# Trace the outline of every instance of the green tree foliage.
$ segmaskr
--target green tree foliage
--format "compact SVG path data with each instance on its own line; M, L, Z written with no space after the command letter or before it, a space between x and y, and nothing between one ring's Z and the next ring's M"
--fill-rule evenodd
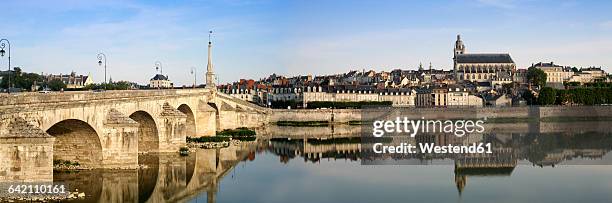
M542 88L538 97L538 101L540 105L550 105L555 104L556 98L556 90L550 87L545 87L543 88Z
M253 130L247 129L249 128L244 128L231 129L227 129L216 133L217 136L223 136L238 137L242 137L255 136L256 134L257 133Z
M585 87L589 87L602 88L612 88L612 83L601 82L597 82L595 83L588 83L584 84Z
M530 67L527 71L527 80L533 85L540 87L544 87L546 83L547 77L546 73L540 69L534 67Z
M128 82L124 81L120 81L118 82L114 82L106 84L107 83L95 84L90 84L84 87L83 89L86 90L100 90L104 89L109 90L130 90L132 85Z
M210 142L226 142L230 141L230 137L220 136L204 136L196 138L188 137L186 139L187 142L197 143Z
M16 88L20 88L26 90L30 90L34 84L41 85L42 85L44 80L42 76L38 74L34 73L28 73L22 72L21 68L15 67L13 72L10 74L12 87ZM8 76L10 75L5 75L0 82L0 87L5 88L9 87L8 86Z
M54 91L59 91L66 88L66 84L65 84L59 79L54 79L50 81L49 81L47 85L49 86L47 87Z
M20 88L26 90L30 90L33 86L35 84L39 86L39 89L46 88L56 91L63 89L67 91L90 90L94 90L105 89L112 90L127 90L132 88L132 84L126 81L112 82L108 84L90 84L85 87L76 89L67 89L65 85L59 79L55 79L58 81L45 81L45 78L39 74L22 72L20 68L16 67L11 75L11 81L12 87L16 88ZM8 88L8 75L5 75L0 82L0 88Z
M526 101L528 105L536 105L538 104L537 99L534 94L530 91L524 91L522 94L522 96Z
M543 105L557 104L564 105L591 105L612 104L612 88L601 88L597 87L593 88L578 88L562 90L558 90L547 87L544 87L540 92L538 99L538 104ZM524 95L525 99L530 100Z
M578 68L574 67L570 68L572 69L572 72L579 72Z

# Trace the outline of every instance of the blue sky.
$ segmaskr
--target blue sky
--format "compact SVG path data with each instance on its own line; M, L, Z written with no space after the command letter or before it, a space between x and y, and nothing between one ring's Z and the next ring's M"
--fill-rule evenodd
M433 63L435 68L452 69L452 49L456 35L461 34L469 52L509 52L520 69L541 61L576 66L612 67L612 3L608 1L536 0L459 0L437 1L360 1L356 0L316 1L231 0L213 1L84 1L77 0L37 1L2 1L3 12L0 22L0 37L9 39L12 44L12 65L24 67L25 71L51 73L68 73L73 70L83 74L91 73L96 81L102 81L104 72L97 64L96 54L102 50L108 57L108 71L114 80L128 80L146 84L155 73L154 62L158 60L162 62L165 73L178 85L191 84L194 78L188 73L191 67L198 68L198 83L202 83L206 64L207 30L214 29L214 47L213 51L215 71L223 83L243 78L261 78L272 73L289 75L326 74L365 69L390 70L395 68L416 69L419 63ZM7 66L5 58L0 63L2 70Z

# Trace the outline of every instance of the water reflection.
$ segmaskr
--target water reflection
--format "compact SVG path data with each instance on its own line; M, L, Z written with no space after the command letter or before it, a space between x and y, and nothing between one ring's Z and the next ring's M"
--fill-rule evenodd
M206 194L208 202L215 202L215 197L220 180L239 162L245 160L254 160L256 143L244 143L240 145L221 149L202 149L192 153L188 156L180 156L176 154L139 154L139 170L96 170L66 171L55 171L53 175L53 181L68 184L70 188L85 192L87 198L74 200L72 202L179 202L191 199L200 194Z
M438 145L467 145L480 142L491 143L493 147L493 154L428 154L424 153L408 154L396 154L372 155L371 144L361 144L361 137L348 138L344 136L322 136L305 137L301 139L289 138L271 138L268 142L268 151L279 157L281 163L287 164L293 159L302 159L306 162L319 163L324 160L333 162L341 159L369 164L394 164L433 165L440 164L453 166L454 182L459 195L462 195L469 178L485 178L510 177L518 165L537 167L555 167L561 165L612 165L612 157L608 154L612 149L612 134L609 130L610 126L604 122L582 122L578 124L574 123L538 123L535 134L533 124L524 125L523 129L515 129L516 133L500 130L500 126L504 128L517 125L509 124L495 124L499 131L493 131L461 137L445 134L419 134L415 138L403 137L394 137L388 145L397 145L401 143L407 143L415 145L422 143L434 143ZM560 128L554 126L565 126ZM569 176L574 174L565 174Z
M202 149L183 157L176 154L141 154L138 159L140 167L136 170L86 170L74 172L56 171L49 178L56 182L62 182L85 193L87 197L74 202L310 202L377 202L384 200L391 202L401 202L412 200L441 202L463 200L471 202L486 202L493 197L507 198L508 203L546 197L551 201L567 201L574 200L569 191L586 196L585 201L609 202L612 198L608 193L612 179L612 170L607 166L570 167L562 165L604 165L612 163L612 134L608 132L609 124L598 122L563 123L515 124L511 123L495 124L485 133L458 138L452 135L436 134L394 139L392 143L406 142L410 143L465 144L476 142L491 142L495 153L488 155L476 154L415 154L378 157L383 161L399 161L413 166L375 166L361 165L370 149L362 144L358 133L327 134L311 131L307 128L293 129L286 137L278 133L273 136L264 136L257 141L219 149ZM344 132L358 132L359 126L347 126L339 128ZM565 184L578 185L571 188L559 188ZM535 189L549 192L532 193Z
M467 137L459 138L453 135L418 135L414 138L395 138L389 145L403 143L417 144L422 143L434 143L438 145L468 145L472 143L484 142L492 144L492 154L425 154L427 153L383 155L375 158L400 160L400 162L390 162L402 164L412 164L453 163L460 166L466 166L479 163L483 166L496 167L488 164L497 163L501 168L522 163L528 163L538 166L553 166L565 163L572 164L611 164L612 161L609 156L605 156L612 148L612 134L590 132L578 134L492 134L474 135ZM269 151L279 156L282 163L286 163L290 160L299 157L306 161L317 162L323 159L346 159L357 162L364 155L372 151L370 147L366 148L360 144L360 136L351 141L346 142L347 138L326 138L323 143L320 138L291 139L275 138L269 140Z

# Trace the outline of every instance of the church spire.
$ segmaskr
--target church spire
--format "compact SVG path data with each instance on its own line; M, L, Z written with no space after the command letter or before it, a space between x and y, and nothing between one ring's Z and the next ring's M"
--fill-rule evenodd
M211 39L212 31L213 30L209 31L208 51L208 60L206 76L206 87L209 88L213 88L215 87L214 78L213 67L211 54L212 50L212 43Z

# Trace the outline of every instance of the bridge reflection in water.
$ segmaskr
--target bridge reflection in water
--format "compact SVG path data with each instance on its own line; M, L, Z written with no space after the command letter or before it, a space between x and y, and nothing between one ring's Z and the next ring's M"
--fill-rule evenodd
M67 184L70 191L75 191L75 189L86 194L84 199L72 200L76 202L186 202L203 193L207 193L207 202L215 202L219 181L240 161L253 158L256 142L245 142L222 149L199 149L187 156L181 156L177 154L139 154L139 169L121 170L97 169L91 170L55 171L45 177L36 177L20 176L24 182L32 182L53 180L53 182Z

